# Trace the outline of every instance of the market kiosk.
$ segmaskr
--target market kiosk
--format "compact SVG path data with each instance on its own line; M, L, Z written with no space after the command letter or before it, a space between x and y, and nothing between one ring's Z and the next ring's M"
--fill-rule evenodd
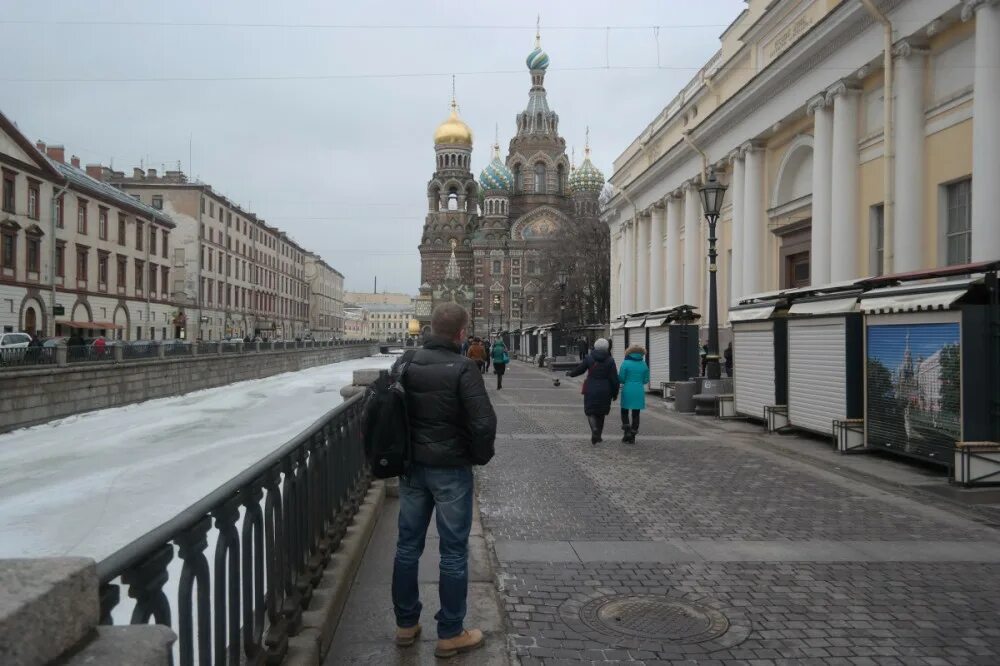
M611 356L619 367L624 359L624 353L628 343L628 335L625 326L627 320L623 317L611 323Z
M1000 262L987 264L967 267L966 273L977 267L990 269L960 278L917 283L910 281L922 275L889 276L897 285L869 290L861 296L860 307L865 319L865 447L884 450L951 467L954 481L966 485L1000 484L1000 323L996 269ZM954 270L929 271L924 275L940 275Z
M647 361L650 371L650 389L663 391L664 396L668 395L670 386L679 381L686 381L698 375L700 370L699 331L696 321L700 316L694 312L694 306L681 305L647 313L644 321Z
M769 431L787 425L787 303L778 293L752 297L729 311L729 319L733 332L733 396L735 413L749 418L766 420Z

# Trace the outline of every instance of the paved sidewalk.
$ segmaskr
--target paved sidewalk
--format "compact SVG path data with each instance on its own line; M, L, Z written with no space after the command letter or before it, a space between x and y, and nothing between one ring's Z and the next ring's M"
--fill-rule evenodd
M499 561L498 579L510 630L509 643L524 665L604 662L730 664L1000 664L1000 533L992 507L963 507L922 489L944 484L930 472L900 462L864 456L843 458L819 440L764 435L760 426L675 414L651 396L636 446L621 444L616 410L609 417L604 443L591 447L577 381L560 377L563 386L553 387L551 374L514 362L500 391L490 390L501 422L496 459L477 474L483 525Z
M439 607L437 589L439 541L433 518L428 534L419 574L423 611L421 640L411 648L399 648L392 643L395 627L391 598L391 579L396 542L399 499L390 495L386 501L350 593L324 666L339 666L343 664L403 665L408 666L439 663L434 656L436 625L433 617ZM487 547L477 509L470 538L469 589L467 626L482 628L486 637L486 645L474 652L447 661L456 666L472 665L503 666L511 662Z

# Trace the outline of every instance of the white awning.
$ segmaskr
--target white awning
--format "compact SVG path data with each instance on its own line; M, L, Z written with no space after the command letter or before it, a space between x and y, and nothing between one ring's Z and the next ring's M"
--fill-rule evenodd
M629 329L634 328L638 328L643 327L646 318L642 318L630 319L625 324L625 328Z
M845 298L821 300L800 302L794 303L789 310L789 315L820 315L829 314L848 313L856 311L857 300L856 296Z
M662 317L655 317L647 318L645 322L645 327L650 328L654 328L663 325L663 323L667 321L668 317L664 316Z
M759 307L735 309L729 311L729 322L735 322L754 321L765 320L769 318L777 305L773 304Z
M615 330L620 329L624 327L625 323L624 321L617 321L612 323L610 327L612 329L610 330Z
M928 311L949 309L955 302L967 293L967 289L930 292L922 292L903 294L891 294L879 296L872 292L861 299L861 309L865 314Z

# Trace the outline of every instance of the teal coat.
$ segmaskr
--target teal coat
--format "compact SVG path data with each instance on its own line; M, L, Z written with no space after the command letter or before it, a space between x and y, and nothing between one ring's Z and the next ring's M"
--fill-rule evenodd
M619 370L619 379L621 383L621 409L640 410L645 409L645 386L649 383L650 371L644 360L643 355L636 351L627 355Z

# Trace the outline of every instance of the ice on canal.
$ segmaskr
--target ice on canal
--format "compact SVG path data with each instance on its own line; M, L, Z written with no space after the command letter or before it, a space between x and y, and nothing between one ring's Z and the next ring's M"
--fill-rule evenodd
M123 407L81 414L38 426L0 435L0 557L85 556L100 560L178 513L307 428L330 409L341 403L340 388L350 383L354 369L390 366L392 358L374 356Z

